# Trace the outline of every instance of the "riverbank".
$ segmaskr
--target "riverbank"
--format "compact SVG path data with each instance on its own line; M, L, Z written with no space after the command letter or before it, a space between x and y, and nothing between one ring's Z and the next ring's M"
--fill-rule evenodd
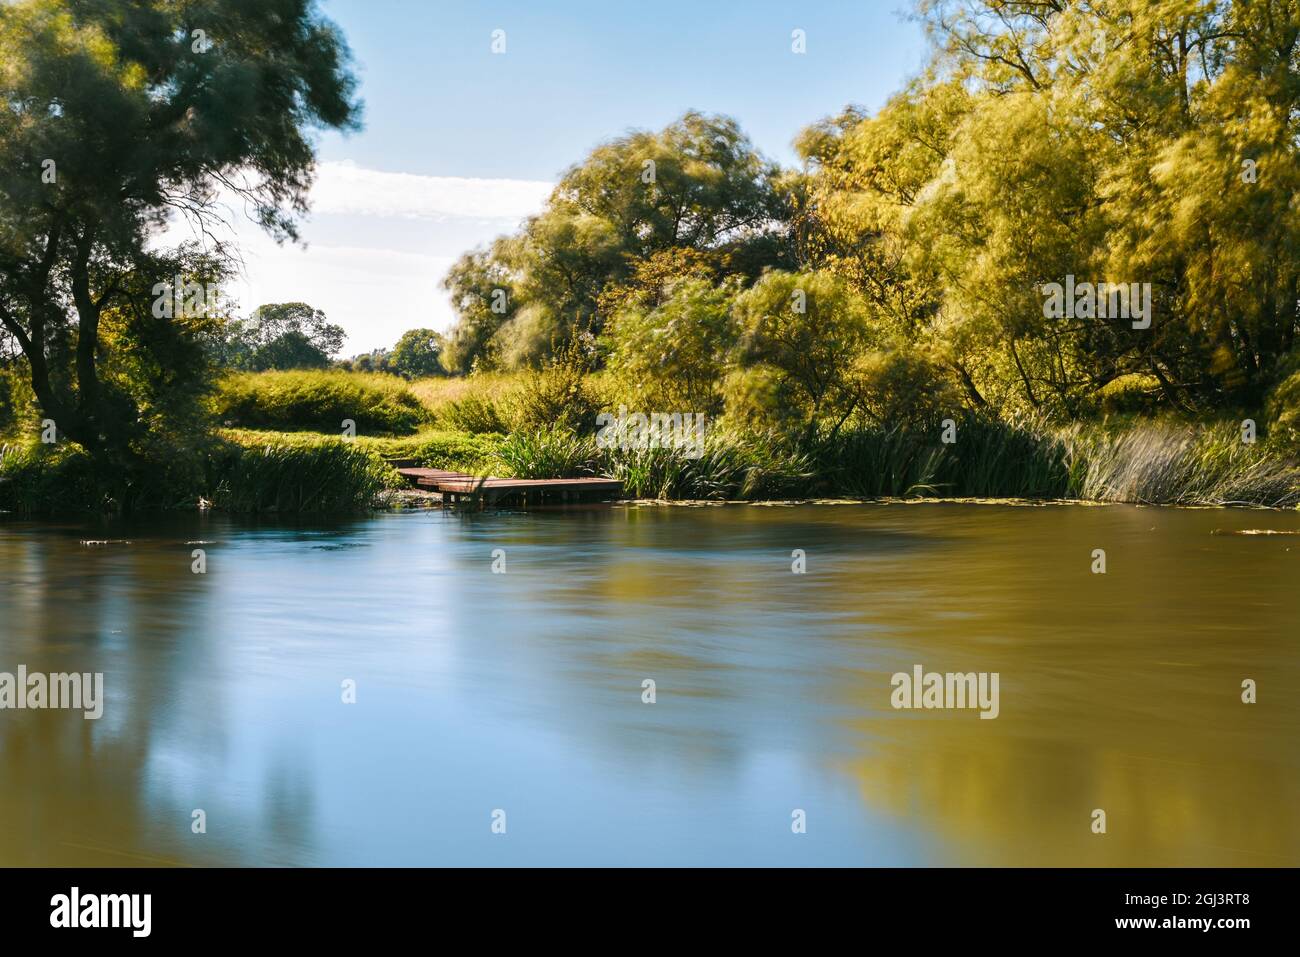
M1194 424L1147 421L1056 428L968 418L958 421L953 443L941 442L939 430L863 428L794 441L775 433L710 432L696 458L669 448L599 448L594 438L560 428L480 434L431 428L406 436L348 438L324 433L221 429L206 441L164 459L140 459L120 469L98 463L77 445L8 444L0 455L0 509L22 514L210 507L235 513L283 512L330 513L412 504L403 479L388 462L399 457L425 467L520 478L569 478L604 474L622 481L627 499L688 502L885 501L1015 501L1292 508L1300 504L1300 465L1288 449L1268 442L1244 443L1229 423Z

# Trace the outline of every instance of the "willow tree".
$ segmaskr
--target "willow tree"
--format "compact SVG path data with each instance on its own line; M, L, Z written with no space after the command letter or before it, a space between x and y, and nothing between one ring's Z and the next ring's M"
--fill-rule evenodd
M690 112L659 132L636 131L602 144L564 174L543 211L526 221L519 233L499 239L488 248L463 256L444 281L461 316L449 348L449 365L463 370L475 357L494 354L505 365L529 364L578 332L600 333L608 317L601 298L614 286L635 280L638 264L671 250L699 250L719 265L757 277L764 267L783 262L786 206L776 165L761 156L732 119Z
M161 289L196 284L220 272L219 226L231 207L218 199L229 196L277 240L296 239L295 218L304 211L315 162L312 129L353 127L360 116L345 44L335 27L319 15L312 0L209 0L201 3L144 0L127 4L100 0L18 0L0 5L0 323L25 357L37 402L61 433L97 454L125 448L138 434L138 410L130 395L101 374L118 339L103 334L105 318L123 312L181 324L193 315L188 309L157 309ZM155 240L170 216L184 216L209 242L197 260L184 252L160 253Z
M1077 415L1097 392L1118 377L1140 375L1153 382L1169 404L1186 409L1256 404L1293 357L1300 325L1300 207L1300 6L1288 0L1047 0L923 0L919 11L935 42L934 63L925 75L874 117L848 115L812 131L804 138L811 169L810 235L816 252L881 303L919 306L893 309L910 336L931 341L948 357L970 394ZM1079 282L1151 284L1153 308L1150 325L1136 328L1125 316L1045 315L1043 288L1073 275Z

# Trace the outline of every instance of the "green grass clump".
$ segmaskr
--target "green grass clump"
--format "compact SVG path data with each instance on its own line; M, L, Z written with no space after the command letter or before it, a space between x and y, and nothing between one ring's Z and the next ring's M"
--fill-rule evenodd
M0 447L0 510L25 514L83 510L113 505L113 496L91 458L80 446L67 442L56 445L44 445L37 443L8 443Z
M1052 498L1066 495L1070 476L1066 445L1042 425L967 415L954 421L956 442L943 443L943 422L916 427L866 425L830 434L817 434L809 446L824 493L866 498L889 497L997 497Z
M234 512L345 512L375 506L383 490L401 485L400 478L379 456L355 443L338 438L317 438L292 441L268 441L260 444L227 442L212 456L209 498L215 506Z
M810 442L810 452L823 494L863 498L921 496L955 492L944 488L944 480L941 476L945 457L944 447L939 443L937 430L932 436L923 436L897 426L889 428L866 427L817 436Z
M459 400L451 400L440 406L436 414L436 420L439 425L450 430L477 434L488 433L505 433L509 430L507 413L494 401L485 395L470 394Z
M773 433L738 433L722 430L708 433L699 457L689 457L680 449L662 447L607 449L603 463L608 474L623 481L626 494L632 497L668 500L743 500L783 499L810 494L815 474L812 458Z
M410 436L392 437L360 436L348 443L380 460L397 459L411 459L418 466L484 474L495 464L495 451L504 439L499 435L475 435L431 429L427 429ZM224 429L219 433L223 439L245 447L255 448L268 445L312 448L322 444L337 444L343 441L338 435L310 432L278 432L251 430Z
M1140 423L1115 433L1099 427L1073 428L1064 437L1074 461L1070 496L1097 501L1191 505L1257 505L1286 508L1300 503L1300 464L1267 443L1245 444L1240 438L1239 423L1229 422L1208 426Z
M158 442L144 449L132 448L96 458L79 445L65 439L53 445L28 440L0 445L0 510L28 514L50 514L80 512L121 512L196 506L203 489L207 446L179 448L167 442Z
M599 449L593 438L562 427L513 432L496 450L495 467L502 476L522 478L568 478L601 475L621 480L627 497L672 500L705 500L782 498L805 492L812 477L811 460L773 435L757 434L743 435L720 431L706 437L699 457L688 456L680 449L664 447Z
M418 466L459 471L484 476L495 462L495 452L504 440L500 434L470 434L435 429L423 431L411 437L382 439L358 439L364 446L374 449L387 458L413 458Z
M958 423L957 442L940 447L948 452L940 480L942 486L963 497L1009 497L1039 499L1061 498L1069 494L1071 473L1069 449L1066 443L1043 423L1033 420L1004 420L968 414ZM940 435L940 427L936 424L932 434Z
M218 420L230 427L269 429L289 431L308 430L341 435L344 420L353 420L358 434L404 434L413 432L431 418L428 410L403 379L396 376L326 369L242 373L227 377L220 383L214 401L214 411Z
M572 478L590 476L597 473L600 461L599 451L592 437L578 435L567 429L558 427L547 429L517 430L499 444L495 452L493 464L502 476L527 479L538 478Z

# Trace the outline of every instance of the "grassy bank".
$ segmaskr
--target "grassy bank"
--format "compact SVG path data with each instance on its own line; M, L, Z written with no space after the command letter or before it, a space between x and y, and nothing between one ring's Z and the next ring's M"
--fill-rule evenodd
M1300 504L1300 462L1285 448L1265 443L1244 444L1232 423L1199 426L1152 422L1053 429L1030 423L1008 423L971 417L959 422L951 445L938 440L942 429L864 428L820 435L799 444L776 434L744 435L715 430L704 443L703 454L693 459L667 448L599 449L594 440L560 428L515 434L503 441L496 455L503 473L523 477L609 475L621 479L628 495L636 498L745 500L806 497L893 498L901 497L1022 498L1145 504L1294 507Z
M222 379L212 400L215 418L228 427L290 431L319 431L339 435L350 421L357 434L409 434L430 421L429 409L401 378L391 375L348 372L334 369L232 374Z
M6 446L0 458L0 509L21 514L195 508L202 502L234 512L329 512L355 510L376 504L383 489L397 485L399 478L380 457L340 440L290 440L267 434L254 441L215 440L201 450L187 450L166 463L137 462L102 464L73 444L51 447L38 445Z
M164 460L97 463L82 448L70 443L50 445L11 442L0 447L0 510L26 514L69 512L196 508L201 500L232 512L333 512L366 509L379 504L385 491L405 486L386 459L408 457L425 466L486 474L502 437L465 434L428 429L407 436L342 438L336 434L223 429L202 447L179 450Z
M403 437L361 437L352 442L323 433L222 430L208 446L156 468L108 474L77 446L7 445L0 457L0 509L19 513L193 507L201 500L235 512L289 511L318 512L364 509L378 503L384 490L403 486L385 459L402 456L429 467L526 478L609 475L622 480L628 497L673 500L752 500L815 497L875 498L914 497L1028 498L1150 504L1300 506L1300 464L1269 444L1244 445L1230 428L1143 423L1112 431L1098 425L1060 430L971 419L958 424L956 443L943 444L936 430L856 429L793 444L778 434L711 433L696 459L667 448L599 449L593 439L562 428L515 432L509 437L429 430Z
M750 500L808 498L1019 498L1156 504L1294 507L1300 503L1300 470L1294 433L1278 428L1274 438L1244 444L1236 421L1194 423L1176 419L1116 418L1060 428L1035 420L1006 421L965 412L956 418L955 441L943 443L941 421L886 427L862 423L792 436L791 430L741 430L713 422L698 458L667 448L600 449L584 423L594 422L594 410L610 402L604 384L563 375L487 375L407 383L395 377L328 370L240 375L223 380L214 408L224 422L277 423L278 428L224 427L192 445L116 461L96 461L76 445L10 441L0 455L0 509L19 513L194 507L202 500L232 512L326 512L371 508L404 483L386 461L401 457L429 467L524 478L608 475L622 480L628 497L673 500ZM343 439L338 426L347 418L357 425L356 439Z

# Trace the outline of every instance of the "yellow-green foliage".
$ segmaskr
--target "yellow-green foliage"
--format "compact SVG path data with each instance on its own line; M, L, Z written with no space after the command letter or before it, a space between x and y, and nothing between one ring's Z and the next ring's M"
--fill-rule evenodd
M1273 391L1269 399L1268 408L1275 440L1300 453L1300 368L1293 373L1285 378Z
M665 290L664 300L654 305L635 300L623 305L607 325L603 336L609 350L609 368L636 398L643 400L645 408L716 413L721 405L719 387L736 333L730 304L736 290L729 286L715 286L701 277L679 280Z
M430 418L428 410L403 379L396 376L329 369L280 371L236 374L221 381L215 401L216 416L221 423L231 427L302 430L341 433L344 420L353 420L358 434L400 434L413 432Z
M492 433L509 431L510 426L508 410L522 383L519 373L484 372L462 377L422 379L411 384L412 389L425 405L434 421L445 430L473 433Z
M485 474L502 437L498 435L476 435L436 429L425 429L413 435L396 437L359 436L352 444L379 459L414 459L419 466L469 472L473 474ZM219 434L224 440L249 448L254 448L267 444L307 447L343 441L337 434L310 432L274 432L254 430L224 429Z
M26 378L26 363L11 362L0 366L0 435L17 436L26 428L35 428L40 420L39 411L35 403L33 394Z
M500 401L518 385L518 375L513 373L495 372L477 372L466 376L425 378L413 381L409 384L411 391L436 415L444 404L474 397Z
M12 511L20 513L45 513L82 510L110 505L110 496L89 455L79 447L71 443L47 445L28 440L0 445L0 511Z
M1102 410L1107 413L1127 413L1152 411L1156 407L1160 394L1160 383L1154 376L1134 373L1117 377L1105 385L1097 394Z
M915 351L903 349L891 349L866 353L856 361L848 377L849 386L858 401L853 412L860 412L876 424L917 426L930 423L955 414L962 408L962 399L939 366L927 357Z

